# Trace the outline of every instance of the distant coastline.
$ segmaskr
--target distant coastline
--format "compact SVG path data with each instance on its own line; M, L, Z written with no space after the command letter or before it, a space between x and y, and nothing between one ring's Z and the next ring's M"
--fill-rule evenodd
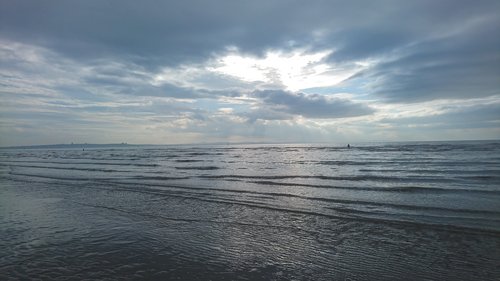
M80 143L72 143L70 144L59 144L37 145L15 146L10 146L0 147L0 149L75 149L94 148L98 148L121 147L129 147L138 146L138 145L123 143L100 144Z

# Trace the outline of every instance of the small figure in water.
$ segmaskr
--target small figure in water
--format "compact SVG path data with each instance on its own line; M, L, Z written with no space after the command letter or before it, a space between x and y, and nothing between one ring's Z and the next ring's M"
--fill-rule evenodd
M350 149L351 145L350 147L350 143L349 145L348 143L347 148Z

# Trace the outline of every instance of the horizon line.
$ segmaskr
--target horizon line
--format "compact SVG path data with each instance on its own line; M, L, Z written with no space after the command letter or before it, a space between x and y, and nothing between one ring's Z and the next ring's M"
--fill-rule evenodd
M220 141L218 142L206 142L188 143L144 144L133 144L125 142L117 143L65 143L43 144L22 145L14 146L0 146L0 149L20 149L53 148L69 148L73 147L77 148L85 148L85 146L92 147L115 146L168 146L211 145L229 145L260 144L264 145L269 144L281 144L285 145L294 144L323 144L340 145L340 142L282 142L278 141L274 142L270 141L268 142L260 141L251 142L253 141L243 142ZM362 141L347 142L344 144L355 144L378 143L404 143L427 142L463 142L486 141L500 141L500 139L464 139L462 140L384 140Z

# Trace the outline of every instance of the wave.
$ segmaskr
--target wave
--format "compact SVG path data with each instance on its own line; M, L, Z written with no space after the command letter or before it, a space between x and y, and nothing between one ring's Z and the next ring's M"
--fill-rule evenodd
M442 193L447 193L451 192L456 193L467 193L490 194L500 194L500 190L487 190L451 188L426 187L418 186L405 186L383 187L362 187L358 186L352 187L332 185L309 184L301 183L291 183L283 182L267 181L264 180L260 181L248 181L251 183L263 185L274 186L281 186L317 188L324 189L341 189L356 190L371 191L394 192L407 192Z
M408 192L453 192L484 193L488 194L500 192L500 190L455 188L424 187L420 186L391 186L385 187L375 186L371 187L365 186L350 187L328 184L285 182L275 180L298 179L309 179L327 181L380 182L408 183L427 182L444 182L446 183L463 180L481 180L486 181L497 180L499 176L461 176L452 178L438 177L429 177L415 176L397 177L373 175L343 176L303 175L282 175L262 176L240 175L199 175L198 178L205 179L223 179L229 181L239 181L244 180L249 183L272 186L290 186L314 188L343 189L373 191ZM97 168L63 167L55 167L47 166L0 164L0 166L10 166L43 169L69 170L80 171L114 173L133 173L134 171ZM174 176L170 177L160 176L148 176L136 175L128 178L134 178L146 180L178 180L189 179L189 176ZM192 170L207 171L220 169L220 167L214 166L181 166L183 167L173 167L178 170ZM66 179L63 177L55 177L55 179ZM75 180L75 177L70 177L69 180ZM31 174L23 174L27 177Z
M351 176L334 176L312 175L283 175L261 176L239 175L202 175L198 178L213 179L225 179L229 178L240 179L310 179L333 180L351 180L353 179L358 180L362 180L379 178L381 179L390 178L392 177L376 176L365 177Z
M23 163L44 164L59 164L68 165L68 164L75 165L93 165L114 166L126 166L147 167L156 167L160 166L159 164L137 163L126 163L104 162L78 162L68 161L64 162L60 161L44 161L24 160L3 160L0 162L9 163Z
M13 164L8 165L0 164L0 166L19 167L29 168L46 169L66 170L83 171L97 172L116 173L125 173L123 172L129 173L133 171L119 170L110 169L98 168L86 168L66 167L45 166L27 165L11 165Z
M88 177L73 177L75 176L67 177L63 177L46 175L32 174L21 173L15 172L9 172L10 175L17 176L22 176L40 178L56 180L73 181L91 181L97 179L102 180L106 180L102 178Z
M459 213L470 213L500 216L500 211L454 208L448 208L435 206L412 205L383 202L360 200L351 200L335 198L331 198L308 196L296 194L277 192L266 192L250 190L221 188L201 187L197 187L185 185L163 185L159 183L148 183L143 181L137 182L115 181L116 179L101 181L107 185L126 186L137 187L139 186L152 188L144 191L153 192L158 194L162 194L167 190L161 189L155 189L155 187L176 189L181 190L217 192L243 194L254 195L258 198L294 198L315 201L340 204L356 206L360 206L368 208L375 207L383 207L400 209L416 211L420 210L429 211L439 211ZM133 179L144 180L178 180L187 179L190 177L133 177ZM69 180L75 180L74 178L52 177L38 175L16 174L12 175L30 176L43 178ZM357 189L361 188L349 187L336 187L334 188ZM132 187L133 192L140 192L142 191ZM209 195L216 195L213 193L203 193ZM61 185L68 186L62 182ZM17 180L24 181L19 179L12 179ZM200 194L198 191L196 194Z
M175 169L182 170L216 170L220 169L219 167L215 166L184 166L180 167L175 167Z
M135 179L148 180L184 180L189 179L192 177L184 176L185 177L179 176L134 176L131 178Z
M359 172L365 172L388 173L396 173L425 174L445 174L443 175L456 174L462 175L465 174L472 174L470 175L478 174L482 175L487 174L497 175L500 174L500 170L489 170L485 169L479 170L462 170L440 169L439 170L433 169L396 169L398 168L392 169L380 169L374 168L372 169L359 169Z
M175 162L182 163L190 163L203 162L207 160L195 159L178 159L176 160L175 161Z
M500 163L493 161L473 161L461 162L457 161L429 160L412 159L395 159L380 161L361 161L328 160L318 161L296 162L299 164L314 164L332 166L361 166L380 165L384 166L396 164L407 164L412 166L421 165L442 167L459 166L469 167L472 166L479 166L483 165L498 166Z
M342 176L332 176L316 175L312 176L308 175L283 175L261 176L237 175L203 175L199 176L200 178L211 179L249 179L262 180L297 179L317 179L321 180L342 181L373 181L396 182L412 182L417 181L421 182L426 181L442 181L449 182L454 180L452 179L439 177L421 176L408 176L404 177L398 176L391 176L369 175L364 175Z
M225 154L220 152L218 153L201 152L188 152L190 153L185 153L186 156L218 156L223 155Z

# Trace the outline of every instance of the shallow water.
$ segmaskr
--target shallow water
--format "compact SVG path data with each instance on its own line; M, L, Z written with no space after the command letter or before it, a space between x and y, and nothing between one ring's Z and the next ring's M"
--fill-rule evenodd
M403 278L413 280L496 280L500 271L500 142L453 142L449 143L397 143L356 145L352 148L317 145L137 146L124 148L64 149L0 149L0 265L0 280L35 278L60 280L73 279L95 279L272 280L395 280Z

